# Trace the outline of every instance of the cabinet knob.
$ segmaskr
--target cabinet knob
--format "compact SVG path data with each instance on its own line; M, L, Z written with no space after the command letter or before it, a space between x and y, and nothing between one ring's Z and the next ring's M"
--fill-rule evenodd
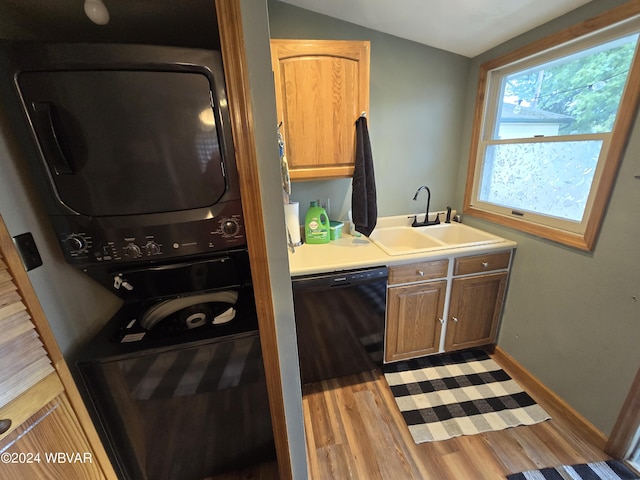
M490 265L489 264L488 262L482 262L482 267L486 268Z
M444 319L443 318L439 318L440 323L443 324L444 324Z
M417 273L420 277L424 277L425 274L424 271L420 270L418 270Z
M459 320L457 317L452 317L452 320L457 323Z
M0 422L0 435L3 434L9 430L12 424L12 421L9 419L1 419Z

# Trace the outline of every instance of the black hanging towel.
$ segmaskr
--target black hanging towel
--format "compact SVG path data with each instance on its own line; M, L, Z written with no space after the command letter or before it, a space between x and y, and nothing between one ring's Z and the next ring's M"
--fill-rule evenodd
M366 117L363 115L355 122L356 128L356 143L355 166L352 181L352 219L355 226L355 230L368 237L375 228L377 221L377 198L373 162Z

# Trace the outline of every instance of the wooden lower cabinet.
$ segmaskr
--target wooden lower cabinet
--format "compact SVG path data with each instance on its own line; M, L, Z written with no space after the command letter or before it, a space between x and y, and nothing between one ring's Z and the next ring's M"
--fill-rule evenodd
M99 462L74 413L65 394L62 393L42 408L2 440L0 447L2 454L2 462L0 466L0 476L4 480L44 479L53 480L88 480L105 478Z
M491 274L479 275L453 279L449 315L445 340L445 351L451 351L494 343L496 336L500 313L506 287L508 272L500 272Z
M512 252L509 250L401 265L389 267L389 277L387 293L387 311L384 362L390 362L492 344L496 341L497 331L506 289ZM451 272L448 267L452 263Z
M447 281L442 280L388 288L388 296L385 359L388 362L422 356L438 352L444 315L444 311Z

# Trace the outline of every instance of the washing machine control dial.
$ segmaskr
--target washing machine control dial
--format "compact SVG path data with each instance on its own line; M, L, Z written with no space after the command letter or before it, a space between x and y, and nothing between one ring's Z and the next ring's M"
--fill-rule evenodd
M154 241L148 241L146 245L145 244L145 249L148 255L157 255L161 253L161 249L159 244Z
M232 219L227 219L222 222L221 226L222 232L226 235L234 235L238 233L240 227L239 226L236 220Z
M132 242L127 245L124 248L125 255L131 258L137 258L141 256L142 252L140 247L136 244Z
M80 253L86 249L88 245L88 241L83 235L79 234L71 234L65 239L65 243L68 249L72 253Z

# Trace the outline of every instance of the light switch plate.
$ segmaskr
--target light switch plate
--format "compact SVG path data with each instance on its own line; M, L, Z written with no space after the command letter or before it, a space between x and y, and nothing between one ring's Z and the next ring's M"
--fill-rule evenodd
M29 271L42 265L43 263L34 239L31 233L29 232L13 237L14 243L21 258L26 271Z

